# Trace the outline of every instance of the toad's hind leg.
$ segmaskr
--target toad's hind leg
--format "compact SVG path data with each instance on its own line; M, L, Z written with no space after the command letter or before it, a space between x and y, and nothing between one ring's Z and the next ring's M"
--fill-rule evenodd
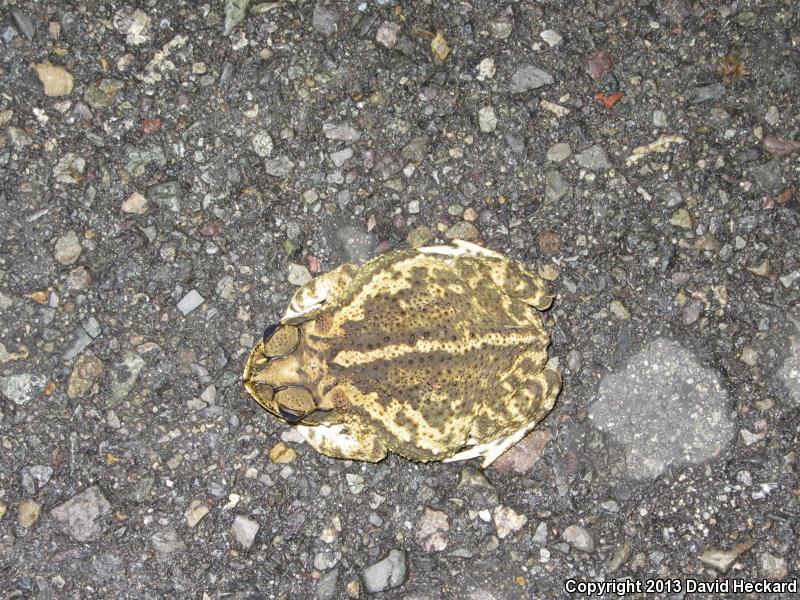
M378 462L387 456L387 449L377 436L367 430L341 424L335 425L319 425L311 426L297 425L297 430L316 451L333 458Z
M318 310L326 302L334 302L343 295L353 278L357 270L356 266L349 264L343 264L335 269L313 279L302 286L294 293L283 319L309 315Z
M473 444L446 460L448 462L483 457L482 468L486 468L505 452L521 440L550 412L561 389L561 379L559 373L552 369L546 368L522 381L507 400L487 400L473 426L471 440ZM500 393L501 399L506 393Z

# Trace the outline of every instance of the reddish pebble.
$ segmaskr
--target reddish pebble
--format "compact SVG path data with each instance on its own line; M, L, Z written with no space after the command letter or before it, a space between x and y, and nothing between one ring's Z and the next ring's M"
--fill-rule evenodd
M308 255L306 261L307 259L307 264L310 272L316 274L322 272L322 264L320 260L316 257L312 255Z
M162 124L160 119L156 118L151 119L149 118L144 118L142 128L145 135L151 135L157 133L161 128Z
M619 91L611 94L605 94L601 92L596 93L594 97L596 101L597 101L605 106L605 108L610 109L622 99L624 95L624 92Z
M537 241L540 251L544 254L550 255L558 253L561 249L562 244L560 238L555 232L544 230L537 235Z
M209 237L214 236L220 233L222 227L219 221L214 220L210 220L205 223L199 227L199 231L202 236Z

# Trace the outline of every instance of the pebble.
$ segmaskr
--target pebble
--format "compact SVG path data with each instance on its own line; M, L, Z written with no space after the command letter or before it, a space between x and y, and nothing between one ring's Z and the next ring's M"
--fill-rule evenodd
M477 72L476 79L479 81L484 81L493 78L496 72L496 68L494 58L488 57L480 61L476 68Z
M74 78L67 70L62 67L53 65L49 62L44 62L33 65L39 79L43 87L45 95L49 97L56 97L69 95L73 89L74 83Z
M133 388L139 375L145 366L145 361L136 353L130 350L126 350L123 354L122 361L113 368L110 379L110 393L111 391L110 403L115 404L125 399Z
M599 145L594 145L581 152L575 156L575 159L580 166L591 171L608 169L612 166L608 159L605 149Z
M294 164L287 155L282 155L275 158L266 160L264 164L266 173L271 176L276 177L285 177L291 173L294 169Z
M164 528L151 536L151 542L160 560L166 559L172 554L186 550L186 545L179 536L175 528Z
M449 227L445 233L445 236L449 239L463 239L467 240L474 239L480 236L480 233L476 227L471 223L467 221L461 221Z
M555 143L548 149L547 158L552 162L560 162L571 156L571 149L569 143Z
M583 357L581 352L575 349L569 351L567 355L567 364L571 372L576 373L580 371L582 367Z
M361 136L360 132L350 125L343 123L324 123L322 127L323 133L325 137L331 140L337 140L351 142L357 141Z
M419 136L410 140L401 150L401 156L404 160L415 163L421 163L427 154L429 143L429 136Z
M150 40L147 33L151 20L148 14L139 9L133 9L130 7L126 7L117 11L114 16L113 21L114 28L120 33L126 35L126 43L130 45L140 45Z
M205 300L196 289L191 289L177 304L177 309L185 316L187 315L203 304Z
M495 131L497 124L497 118L493 106L485 106L480 109L478 113L479 126L482 132L491 132Z
M316 585L316 598L319 600L333 600L336 595L336 591L338 582L339 572L338 568L325 572L320 578Z
M32 40L35 32L35 28L30 18L19 8L12 8L10 12L14 20L15 25L20 32L30 41Z
M512 508L500 505L495 507L492 515L498 539L503 539L520 530L527 522L527 517L514 511Z
M148 202L146 197L138 192L134 192L122 203L121 210L125 213L141 215L147 213Z
M263 159L267 159L271 156L273 149L273 142L271 136L267 133L262 131L254 135L251 141L251 146L256 155Z
M746 552L756 543L754 539L733 546L730 550L724 550L712 548L705 551L699 556L700 561L721 573L726 574L741 555Z
M53 174L56 181L60 183L75 185L80 184L83 180L86 164L85 158L72 153L67 153L60 159L54 168Z
M406 576L406 555L404 551L397 549L393 549L388 554L386 558L362 570L361 575L365 588L368 593L374 593L381 592L399 587L404 583Z
M82 251L82 247L75 231L71 230L59 237L55 244L54 255L57 261L64 265L70 265L77 261Z
M563 37L559 34L553 30L548 29L541 32L540 36L551 48L556 46L562 42Z
M426 225L421 225L410 231L407 236L407 241L412 248L418 248L424 246L432 241L435 237L435 231L430 227Z
M545 546L547 544L548 536L548 528L546 522L543 521L538 524L532 537L533 543L541 547Z
M104 371L104 363L89 350L80 355L74 366L68 382L67 392L67 396L72 399L86 395L91 391L96 381L100 378Z
M513 15L504 12L491 18L488 23L490 33L495 39L505 40L509 38L513 30Z
M590 534L582 527L575 525L570 525L562 532L562 538L574 548L577 550L588 553L594 552L594 541Z
M788 574L788 570L787 563L785 559L766 552L759 557L759 564L762 575L769 580L778 581L785 580Z
M318 200L319 196L315 190L306 190L301 197L303 201L307 204L314 204Z
M758 189L763 192L770 194L775 194L781 191L783 183L780 164L776 159L769 162L751 167L750 172Z
M144 147L127 147L125 155L125 170L133 177L138 177L144 174L148 164L153 163L161 167L166 166L166 157L162 149L157 144Z
M33 465L22 469L21 477L22 487L29 496L33 496L37 494L41 488L49 482L53 474L53 468L47 465Z
M779 123L780 119L780 114L778 108L772 104L767 110L765 114L764 119L768 124L774 127Z
M331 153L330 156L332 162L337 168L341 168L349 159L353 157L354 153L351 148L347 147L339 151Z
M654 126L661 128L666 128L668 125L666 114L660 110L654 110L652 116L652 121Z
M179 182L175 180L171 180L161 183L152 185L146 188L145 193L147 199L162 207L170 210L173 212L179 212L181 203L183 197L183 193Z
M323 35L329 36L335 33L338 27L338 21L340 17L339 13L331 7L321 4L317 4L312 13L312 26L314 30Z
M552 170L547 173L545 180L545 188L544 197L546 202L553 202L557 201L569 192L569 187L560 172L556 170Z
M352 494L356 495L361 493L364 488L364 480L363 476L357 474L347 473L345 476L348 487Z
M341 557L341 553L332 551L322 551L315 554L313 561L313 567L319 571L326 571L336 565L339 561Z
M742 348L740 359L741 361L750 366L754 366L758 363L759 355L756 349L751 346L746 346Z
M684 308L682 312L682 317L683 321L686 325L690 325L696 322L699 318L703 311L703 303L699 300L694 300L688 303Z
M83 94L83 100L93 109L98 110L111 107L115 100L118 93L125 85L122 81L110 79L104 79L97 85L89 86Z
M523 65L518 67L511 79L510 86L511 93L522 93L554 83L554 79L550 74L535 66L531 65Z
M685 208L680 208L674 212L670 219L670 223L674 226L679 227L685 229L691 229L693 226L693 221L690 214Z
M693 87L689 90L686 95L691 103L696 104L721 98L726 93L726 89L724 85L720 83L716 83L710 85Z
M200 500L193 500L184 513L185 518L189 527L193 528L208 514L210 509Z
M426 507L423 514L417 519L415 534L416 539L426 552L434 552L444 550L448 544L446 531L449 531L450 527L447 514L443 512Z
M282 442L277 442L269 451L269 456L271 461L277 464L284 464L293 462L297 456L296 451Z
M18 522L27 529L32 528L38 521L41 511L41 505L38 503L30 499L24 499L19 503L18 510Z
M630 319L630 313L621 301L617 300L610 301L609 308L614 315L623 320L627 320Z
M290 284L299 287L309 282L313 278L308 268L303 265L295 263L289 263L288 265L287 280Z
M375 39L380 44L388 48L393 48L396 46L401 28L400 24L393 23L388 21L384 21L377 30Z
M0 392L7 398L19 406L29 403L44 386L47 383L45 378L40 376L27 373L0 377Z
M542 456L547 445L551 441L552 435L547 431L542 429L538 429L533 431L502 455L493 463L492 468L502 472L513 471L519 474L526 474Z
M255 521L242 515L236 515L230 531L239 544L246 550L252 547L256 536L261 526Z
M51 512L52 517L58 522L63 532L79 542L87 542L96 539L105 528L102 517L110 513L111 506L98 487L92 486L55 507Z

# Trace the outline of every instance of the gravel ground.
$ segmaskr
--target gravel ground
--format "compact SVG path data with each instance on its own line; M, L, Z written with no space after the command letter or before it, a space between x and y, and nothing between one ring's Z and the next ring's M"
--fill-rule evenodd
M308 2L42 2L5 0L0 15L0 445L0 598L305 598L494 599L568 596L565 581L632 581L679 599L694 580L798 581L800 501L797 451L800 434L800 7L795 0L708 2ZM378 465L338 461L319 455L247 397L239 380L244 358L261 330L281 314L296 285L343 262L359 262L386 250L458 237L504 251L550 279L557 298L547 323L565 386L555 409L536 431L484 473L474 464L415 464L393 456Z

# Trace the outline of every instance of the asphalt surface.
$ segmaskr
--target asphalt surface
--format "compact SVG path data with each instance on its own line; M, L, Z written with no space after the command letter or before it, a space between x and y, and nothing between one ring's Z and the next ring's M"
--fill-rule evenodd
M168 1L133 3L4 1L0 21L0 598L299 598L486 599L568 597L587 582L627 582L628 597L720 597L725 589L696 594L702 581L731 586L728 597L765 597L746 583L798 582L800 500L797 447L800 431L800 8L795 1L704 2L280 2L201 3ZM471 239L513 256L547 278L558 297L546 320L565 385L553 413L524 441L485 473L475 464L415 464L393 456L378 465L339 461L320 456L246 396L240 381L243 360L264 327L281 315L294 289L312 275L386 251L456 237Z

